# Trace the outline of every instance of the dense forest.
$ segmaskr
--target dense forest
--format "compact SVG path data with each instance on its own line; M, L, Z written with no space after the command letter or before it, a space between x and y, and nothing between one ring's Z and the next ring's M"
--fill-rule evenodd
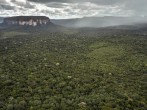
M0 110L147 110L147 36L141 33L137 34L128 31L121 33L110 30L104 31L96 29L87 31L81 30L65 30L65 32L52 32L44 31L32 32L28 31L0 30Z

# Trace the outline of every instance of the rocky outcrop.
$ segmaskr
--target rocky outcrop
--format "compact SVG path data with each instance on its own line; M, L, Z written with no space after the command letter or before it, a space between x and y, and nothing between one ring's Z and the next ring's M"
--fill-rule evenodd
M42 16L17 16L15 17L10 17L4 18L4 19L3 23L7 25L19 25L26 26L24 25L29 26L35 26L48 25L46 24L50 23L50 19L48 17Z

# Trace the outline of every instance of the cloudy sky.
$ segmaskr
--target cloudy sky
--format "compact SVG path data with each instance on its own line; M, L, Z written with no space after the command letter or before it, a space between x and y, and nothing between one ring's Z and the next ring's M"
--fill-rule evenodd
M61 19L72 18L82 17L93 16L147 16L147 0L0 0L0 17L10 16L27 15L44 15L49 17L53 19L58 19L63 18Z

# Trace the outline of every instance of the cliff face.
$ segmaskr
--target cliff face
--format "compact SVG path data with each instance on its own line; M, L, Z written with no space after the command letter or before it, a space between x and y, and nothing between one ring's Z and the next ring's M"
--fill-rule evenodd
M15 16L17 17L12 17L4 18L4 19L3 23L7 25L23 25L21 26L25 25L32 26L45 25L49 23L50 21L51 20L47 17L43 16Z

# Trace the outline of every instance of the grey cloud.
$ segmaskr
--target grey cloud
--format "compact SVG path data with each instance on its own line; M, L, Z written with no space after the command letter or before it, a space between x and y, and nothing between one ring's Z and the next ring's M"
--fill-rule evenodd
M24 8L28 8L32 9L36 7L28 2L24 5Z
M6 0L0 0L0 3L6 3Z
M3 10L14 10L14 8L15 7L11 6L4 4L0 4L0 9Z
M131 0L27 0L26 2L22 2L18 0L10 0L10 2L6 2L6 0L0 0L0 16L4 16L21 15L44 15L55 18L67 18L76 17L95 16L139 16L143 16L141 15L147 16L147 10L146 3L147 5L147 0L135 0L137 1Z
M47 3L46 6L56 8L63 8L67 6L67 4L55 2L50 2L52 3Z
M146 14L147 10L147 0L139 0L133 1L135 0L128 0L130 1L125 1L124 8L124 10L132 10L134 13L134 15L143 15L147 16L147 12Z
M61 3L79 3L81 6L83 2L89 2L94 3L100 5L116 5L121 6L119 5L123 5L125 6L121 9L124 9L126 12L128 9L129 13L131 11L135 13L133 14L139 14L137 15L142 14L143 14L147 15L146 13L147 9L146 3L147 5L147 0L28 0L30 1L44 3L49 3L53 2L58 3L56 2ZM52 7L52 5L49 6ZM62 4L61 5L62 7Z
M117 0L27 0L30 1L44 3L46 3L49 2L47 3L52 2L67 3L78 3L87 2L96 3L102 5L111 5L122 2L123 1Z

